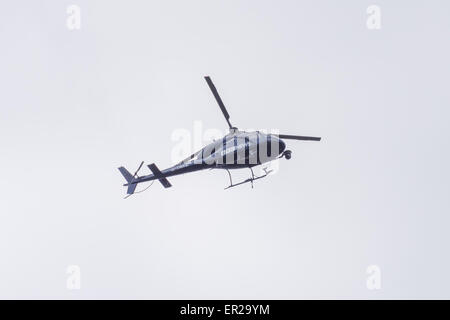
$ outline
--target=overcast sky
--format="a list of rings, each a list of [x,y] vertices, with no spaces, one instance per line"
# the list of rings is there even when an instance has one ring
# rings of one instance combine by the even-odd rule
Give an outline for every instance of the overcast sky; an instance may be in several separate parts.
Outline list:
[[[49,298],[72,299],[114,298],[261,299],[340,298],[450,298],[450,232],[449,71],[449,1],[205,1],[28,1],[7,1],[0,12],[0,163],[2,169],[0,211],[0,298]],[[157,182],[145,192],[124,200],[124,180],[116,168],[122,165],[133,172],[142,160],[163,169],[173,164],[174,132],[192,132],[193,145],[210,143],[207,130],[226,131],[227,125],[202,76],[210,74],[229,111],[232,124],[243,129],[278,129],[281,133],[322,136],[322,142],[287,141],[293,159],[280,161],[277,173],[256,182],[253,190],[249,184],[227,190],[228,178],[226,171],[206,171],[170,178],[173,188],[165,189]],[[368,29],[366,8],[375,3],[381,11],[380,29]],[[74,3],[81,9],[81,29],[69,30],[67,8]],[[69,290],[67,268],[73,265],[80,267],[81,289]],[[369,290],[367,268],[373,264],[380,270],[381,289]],[[236,180],[248,178],[249,169],[232,172]],[[202,127],[194,134],[196,124]]]

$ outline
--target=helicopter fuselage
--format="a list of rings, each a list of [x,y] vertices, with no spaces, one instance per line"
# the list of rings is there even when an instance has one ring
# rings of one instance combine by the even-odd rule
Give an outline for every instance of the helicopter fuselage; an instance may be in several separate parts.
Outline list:
[[[232,130],[220,140],[216,140],[177,164],[160,172],[165,177],[172,176],[205,169],[229,169],[250,168],[276,159],[285,151],[286,145],[283,140],[274,135],[266,134],[258,131],[250,132],[236,130]],[[132,184],[159,179],[153,174],[140,177],[132,182]]]

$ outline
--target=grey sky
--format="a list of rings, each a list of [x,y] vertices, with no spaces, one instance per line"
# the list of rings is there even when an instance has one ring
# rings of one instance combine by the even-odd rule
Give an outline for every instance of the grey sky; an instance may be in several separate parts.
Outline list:
[[[2,168],[0,212],[0,298],[289,298],[450,298],[449,222],[450,154],[448,149],[450,92],[448,86],[450,63],[448,1],[202,1],[8,1],[0,12],[0,163]],[[254,190],[248,185],[224,191],[229,179],[225,171],[207,171],[171,178],[173,188],[167,189],[156,183],[147,191],[124,201],[123,179],[116,168],[122,164],[131,171],[143,160],[156,163],[162,169],[171,165],[172,131],[181,128],[192,130],[194,121],[201,120],[204,129],[226,129],[227,125],[202,76],[210,74],[229,111],[233,125],[243,128],[279,129],[281,133],[322,136],[321,143],[288,141],[293,159],[280,161],[280,170],[271,177],[256,181]],[[81,7],[81,30],[68,31],[66,7],[73,3]],[[366,289],[366,267],[375,264],[381,268],[381,290]],[[366,8],[373,3],[381,7],[381,30],[368,30]],[[67,265],[81,266],[81,290],[66,289]],[[248,177],[246,170],[234,173],[237,179]]]

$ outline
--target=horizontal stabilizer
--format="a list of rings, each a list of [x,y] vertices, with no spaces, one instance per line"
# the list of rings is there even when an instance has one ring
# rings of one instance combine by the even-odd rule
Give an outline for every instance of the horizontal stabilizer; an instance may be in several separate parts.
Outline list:
[[[148,165],[149,169],[151,170],[154,175],[166,189],[172,186],[168,180],[166,179],[162,173],[153,162],[152,164]]]

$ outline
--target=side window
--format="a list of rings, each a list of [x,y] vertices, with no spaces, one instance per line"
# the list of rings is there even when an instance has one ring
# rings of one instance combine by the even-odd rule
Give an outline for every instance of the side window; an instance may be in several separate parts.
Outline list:
[[[249,138],[247,135],[245,138],[245,164],[250,164],[249,157]]]

